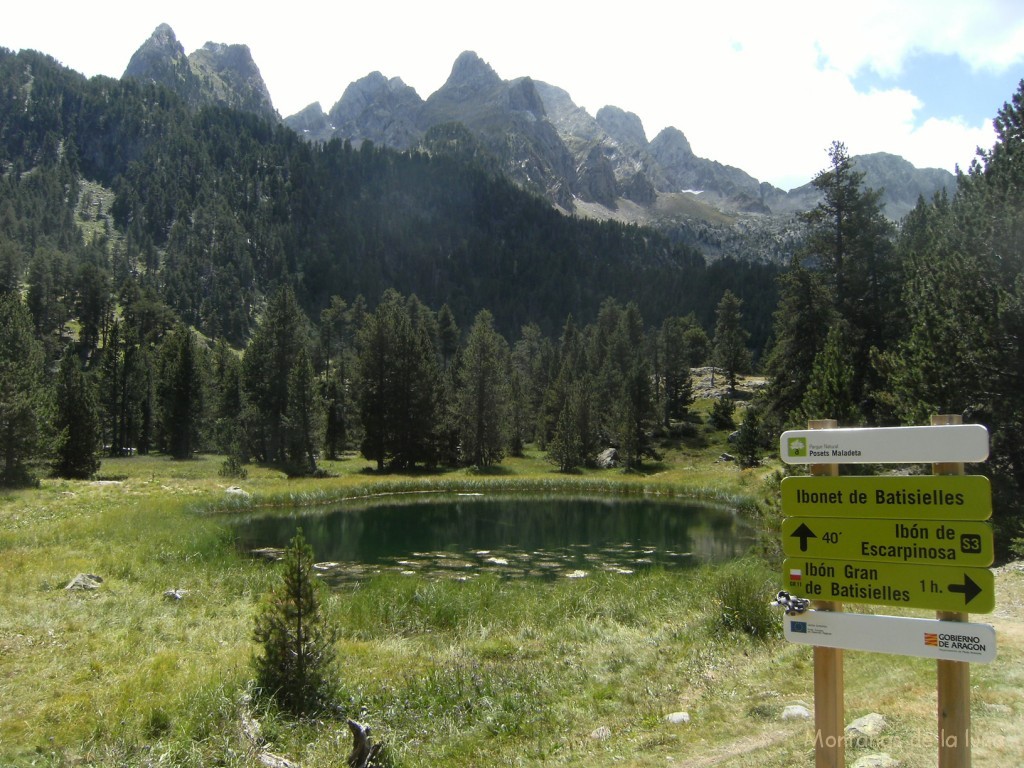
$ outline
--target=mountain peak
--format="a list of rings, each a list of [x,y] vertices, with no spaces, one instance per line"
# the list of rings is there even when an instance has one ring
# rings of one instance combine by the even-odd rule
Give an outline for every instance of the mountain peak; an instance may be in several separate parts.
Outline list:
[[[253,112],[272,119],[279,119],[265,83],[247,45],[206,42],[204,47],[186,56],[183,48],[169,24],[161,23],[132,57],[123,76],[166,86],[177,93],[189,104],[195,107],[207,104],[220,104]]]
[[[187,70],[187,59],[182,45],[177,39],[173,30],[167,23],[162,23],[131,57],[123,76],[146,81],[152,81],[167,85],[178,83],[185,77],[183,68]]]
[[[457,57],[447,81],[444,87],[469,87],[477,89],[496,86],[502,83],[501,79],[491,66],[482,59],[473,51],[465,51]]]
[[[595,117],[599,125],[614,139],[619,142],[638,147],[646,147],[648,142],[641,118],[634,113],[626,111],[618,107],[608,105],[599,109]]]
[[[406,149],[415,145],[422,133],[416,126],[416,118],[423,104],[422,100],[413,88],[407,85],[398,77],[388,78],[378,71],[374,71],[349,85],[338,102],[329,111],[329,121],[338,134],[358,142],[368,140],[400,149]]]
[[[192,70],[206,86],[207,93],[216,103],[257,113],[273,119],[277,118],[269,92],[248,46],[244,44],[230,44],[207,42],[202,48],[192,53],[188,58]]]

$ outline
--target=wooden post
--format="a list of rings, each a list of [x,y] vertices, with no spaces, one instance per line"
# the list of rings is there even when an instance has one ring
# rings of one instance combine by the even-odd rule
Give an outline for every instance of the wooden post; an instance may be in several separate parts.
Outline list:
[[[815,768],[843,768],[845,764],[844,701],[843,649],[815,646],[813,650],[815,703]],[[839,474],[839,464],[810,464],[811,476],[835,476]],[[820,611],[842,611],[842,603],[829,601],[813,601],[810,607]],[[838,425],[836,419],[808,420],[808,429],[835,429]]]
[[[938,768],[971,768],[970,725],[970,666],[968,662],[938,660],[937,666],[938,762]],[[947,463],[936,463],[932,465],[932,473],[938,475],[964,475],[964,464],[957,462]],[[933,415],[930,422],[934,426],[962,424],[961,415]],[[968,622],[968,613],[940,611],[936,615],[937,619],[954,622]]]

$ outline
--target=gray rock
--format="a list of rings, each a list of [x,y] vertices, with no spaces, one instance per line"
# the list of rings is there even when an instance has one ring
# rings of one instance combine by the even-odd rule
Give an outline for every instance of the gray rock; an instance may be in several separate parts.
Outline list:
[[[866,747],[886,729],[887,723],[884,717],[877,713],[870,713],[852,722],[846,726],[845,731],[847,742],[859,747]]]
[[[618,456],[616,448],[608,448],[600,453],[596,459],[596,464],[599,468],[606,469],[611,469],[618,466]]]
[[[66,585],[65,589],[74,591],[79,590],[94,590],[99,589],[104,579],[96,574],[85,574],[79,573]]]
[[[798,720],[809,719],[813,716],[811,712],[806,706],[800,705],[789,705],[784,708],[781,717],[782,720]]]

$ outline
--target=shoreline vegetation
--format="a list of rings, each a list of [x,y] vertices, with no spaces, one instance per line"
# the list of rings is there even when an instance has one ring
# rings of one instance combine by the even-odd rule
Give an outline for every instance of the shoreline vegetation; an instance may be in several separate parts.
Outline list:
[[[740,766],[755,758],[766,768],[813,764],[813,720],[780,720],[786,705],[814,706],[810,650],[780,639],[780,612],[767,606],[779,583],[776,553],[683,572],[653,571],[626,576],[600,573],[543,584],[485,576],[461,583],[389,574],[325,594],[323,612],[338,634],[332,678],[338,711],[301,722],[275,711],[252,691],[253,619],[277,577],[274,567],[237,550],[225,525],[232,514],[272,506],[317,506],[380,493],[545,491],[611,495],[652,494],[725,502],[748,513],[770,494],[774,463],[747,471],[717,460],[724,434],[702,449],[677,448],[641,473],[604,470],[561,476],[536,452],[487,470],[379,476],[357,457],[326,465],[332,478],[286,480],[277,470],[252,465],[245,481],[218,477],[219,456],[176,462],[157,456],[105,460],[93,481],[44,480],[39,488],[8,493],[0,509],[4,599],[0,605],[0,763],[12,766],[251,766],[277,756],[303,768],[344,765],[352,745],[347,716],[370,725],[391,766],[551,765],[556,766]],[[873,747],[847,746],[849,761],[882,747],[905,765],[927,765],[935,760],[934,664],[921,659],[848,653],[846,721],[877,710],[890,724]],[[1016,725],[1024,713],[1024,573],[1010,564],[997,575],[998,661],[973,667],[975,764],[1011,765],[1024,750]],[[77,573],[101,577],[97,589],[65,590]]]

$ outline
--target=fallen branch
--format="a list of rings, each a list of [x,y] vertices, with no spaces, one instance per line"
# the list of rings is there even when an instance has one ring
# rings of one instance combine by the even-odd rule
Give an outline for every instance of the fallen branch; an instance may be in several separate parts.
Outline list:
[[[348,768],[371,768],[376,765],[376,760],[384,744],[370,744],[371,727],[348,718],[348,725],[353,737],[353,748],[348,758]]]

